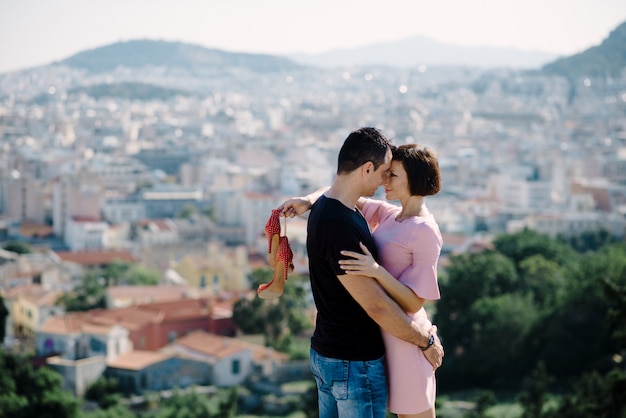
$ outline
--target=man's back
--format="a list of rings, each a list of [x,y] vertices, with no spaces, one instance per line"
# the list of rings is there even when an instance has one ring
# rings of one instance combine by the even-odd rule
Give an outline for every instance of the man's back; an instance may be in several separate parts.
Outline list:
[[[307,246],[312,290],[318,312],[315,332],[310,346],[324,356],[347,360],[358,360],[363,361],[376,359],[384,356],[384,348],[378,325],[373,321],[342,285],[336,276],[344,274],[338,263],[341,250],[360,251],[359,242],[365,244],[376,258],[377,251],[367,223],[358,210],[351,210],[337,200],[322,195],[312,208],[309,218],[307,232]]]

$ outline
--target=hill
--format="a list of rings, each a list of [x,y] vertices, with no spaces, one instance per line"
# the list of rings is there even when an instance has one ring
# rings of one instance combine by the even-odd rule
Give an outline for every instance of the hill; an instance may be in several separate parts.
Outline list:
[[[620,77],[626,66],[626,21],[611,32],[607,38],[599,45],[588,49],[578,54],[567,57],[561,58],[542,67],[542,72],[549,74],[558,74],[569,78],[582,77]]]
[[[148,66],[180,67],[189,70],[195,70],[229,68],[240,68],[259,73],[272,72],[297,69],[302,67],[287,58],[261,54],[233,53],[185,43],[151,40],[133,40],[125,42],[121,42],[81,52],[61,61],[60,64],[75,68],[85,69],[91,72],[105,72],[113,70],[119,66],[135,69]]]
[[[177,96],[192,96],[191,92],[183,89],[169,88],[147,83],[125,81],[127,82],[103,83],[76,87],[68,89],[67,96],[76,96],[82,94],[90,96],[96,99],[100,99],[104,97],[111,97],[120,99],[139,100],[168,100]],[[55,96],[48,93],[44,92],[31,99],[31,103],[42,105],[56,100]]]
[[[97,99],[104,97],[114,97],[122,99],[147,100],[167,100],[177,96],[188,96],[192,94],[189,91],[178,89],[167,88],[150,84],[135,82],[121,82],[119,83],[109,83],[78,87],[73,89],[68,90],[68,95],[71,95],[83,93],[88,95]]]
[[[421,65],[434,66],[460,66],[484,68],[502,67],[511,68],[535,69],[548,62],[555,59],[556,55],[537,51],[526,51],[509,48],[483,47],[468,47],[444,43],[424,37],[418,36],[397,41],[378,43],[351,49],[334,50],[318,54],[298,54],[290,56],[293,60],[304,64],[329,67],[376,65],[404,68],[415,68]]]

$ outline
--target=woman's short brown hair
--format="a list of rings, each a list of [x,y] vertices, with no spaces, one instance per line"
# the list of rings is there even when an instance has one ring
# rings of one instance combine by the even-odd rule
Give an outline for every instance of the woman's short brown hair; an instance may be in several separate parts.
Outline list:
[[[410,195],[428,196],[437,194],[440,190],[440,172],[437,157],[430,149],[414,144],[408,144],[399,146],[393,148],[393,160],[402,162],[404,168],[407,173]]]

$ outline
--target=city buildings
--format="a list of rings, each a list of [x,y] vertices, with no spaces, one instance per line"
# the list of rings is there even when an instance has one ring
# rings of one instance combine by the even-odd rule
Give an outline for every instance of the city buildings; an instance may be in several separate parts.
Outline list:
[[[61,372],[77,394],[106,370],[132,391],[155,390],[167,384],[157,376],[194,368],[191,358],[202,363],[194,373],[176,375],[179,384],[205,383],[236,384],[257,366],[270,373],[268,364],[255,364],[255,349],[229,338],[235,334],[229,323],[228,308],[213,316],[205,299],[249,291],[248,277],[254,266],[264,266],[266,246],[263,228],[271,210],[287,197],[305,194],[330,183],[335,175],[337,152],[350,130],[366,125],[381,127],[398,144],[417,142],[437,151],[442,172],[442,192],[426,200],[444,235],[444,254],[488,246],[490,237],[528,227],[555,237],[604,228],[619,239],[624,236],[626,221],[626,78],[574,79],[515,69],[433,68],[303,68],[261,73],[221,69],[210,74],[177,69],[147,67],[136,70],[121,67],[105,73],[90,73],[54,64],[0,76],[0,235],[2,242],[23,241],[38,249],[37,257],[0,251],[0,287],[10,312],[8,330],[34,334],[39,355],[56,355],[47,363]],[[135,263],[158,271],[160,285],[179,285],[195,297],[186,299],[178,290],[176,300],[130,294],[109,295],[116,309],[65,315],[49,304],[55,297],[80,285],[86,273],[116,261]],[[85,86],[114,86],[124,83],[160,85],[178,89],[174,95],[159,97],[91,93]],[[301,218],[287,221],[298,272],[306,274],[305,227]],[[188,307],[184,322],[169,306]],[[26,291],[31,285],[40,286],[40,297]]]

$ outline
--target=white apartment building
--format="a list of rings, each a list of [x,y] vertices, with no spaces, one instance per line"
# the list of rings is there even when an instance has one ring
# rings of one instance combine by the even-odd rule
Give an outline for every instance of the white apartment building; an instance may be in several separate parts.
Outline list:
[[[102,206],[102,217],[111,224],[117,224],[133,222],[146,218],[146,210],[144,202],[137,199],[112,199],[104,202]]]
[[[572,212],[566,213],[547,215],[531,215],[525,218],[524,225],[529,228],[554,237],[560,234],[567,236],[576,236],[588,231],[596,231],[602,229],[608,231],[614,236],[618,238],[623,237],[626,231],[626,219],[622,216],[615,213],[588,212],[584,213],[577,213]]]
[[[505,210],[510,210],[533,213],[538,213],[552,207],[552,183],[548,181],[534,180],[528,180],[524,177],[514,177],[509,174],[497,174],[492,176],[490,180],[496,184],[496,188],[492,188],[496,193],[495,197],[501,202],[502,206]]]
[[[64,359],[75,360],[102,355],[109,361],[114,359],[118,356],[132,350],[133,346],[129,336],[129,330],[117,324],[100,323],[90,320],[87,316],[70,314],[63,316],[54,316],[49,318],[41,325],[36,334],[37,354],[42,355],[57,353]]]
[[[117,157],[101,154],[96,154],[88,163],[86,170],[102,179],[104,187],[108,190],[116,190],[129,193],[134,191],[136,186],[139,182],[151,179],[151,174],[147,167],[142,163],[135,159],[127,157]]]
[[[136,236],[136,241],[140,243],[143,247],[149,248],[149,247],[176,243],[179,241],[178,228],[171,219],[159,219],[155,220],[150,219],[146,220],[137,221],[135,234]]]
[[[103,249],[107,247],[107,234],[109,226],[107,223],[96,218],[75,217],[71,217],[66,220],[64,238],[66,245],[73,251],[88,250]]]
[[[247,192],[239,195],[239,203],[236,203],[240,208],[241,219],[246,231],[245,244],[253,248],[258,242],[259,236],[264,236],[264,232],[265,226],[271,214],[272,209],[276,209],[283,200],[277,196],[273,195],[264,194],[256,192]]]

